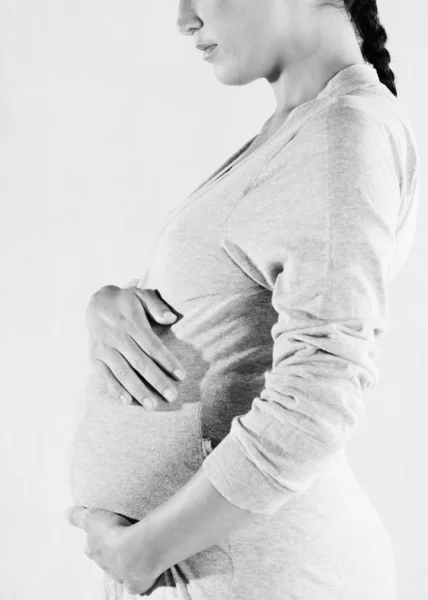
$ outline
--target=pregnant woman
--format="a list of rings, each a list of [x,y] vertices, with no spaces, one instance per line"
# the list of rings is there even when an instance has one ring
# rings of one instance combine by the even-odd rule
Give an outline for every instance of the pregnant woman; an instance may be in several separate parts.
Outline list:
[[[192,36],[199,49],[216,46],[204,54],[222,83],[239,86],[266,77],[277,99],[277,108],[258,135],[247,142],[166,217],[136,288],[104,287],[92,297],[87,314],[91,341],[91,369],[84,388],[85,411],[74,438],[70,477],[75,504],[86,508],[87,553],[105,570],[105,600],[125,600],[140,594],[158,600],[393,600],[396,596],[395,560],[390,537],[355,477],[345,456],[346,445],[365,413],[364,392],[378,385],[378,337],[388,329],[388,287],[410,254],[414,238],[419,196],[419,159],[412,128],[397,98],[384,29],[379,22],[375,0],[323,2],[316,0],[192,0],[179,2],[179,32]],[[105,510],[117,525],[110,530],[100,521],[94,509]],[[162,321],[159,311],[171,308],[177,320]],[[172,374],[179,366],[187,373],[183,381]],[[143,406],[146,395],[156,402],[151,411]],[[128,405],[121,402],[120,395],[134,396]],[[172,402],[163,390],[172,387]]]

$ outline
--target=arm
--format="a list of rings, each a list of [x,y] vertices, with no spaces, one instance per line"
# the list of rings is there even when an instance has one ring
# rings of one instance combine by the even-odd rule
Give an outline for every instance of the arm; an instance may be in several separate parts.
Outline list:
[[[379,351],[375,339],[387,329],[387,284],[395,249],[395,234],[401,201],[399,183],[389,142],[381,124],[359,110],[336,103],[315,117],[305,131],[300,132],[292,151],[285,147],[259,172],[258,180],[236,204],[224,230],[223,247],[230,257],[248,276],[272,293],[272,305],[279,317],[271,333],[274,341],[272,368],[266,375],[266,386],[255,399],[249,412],[233,419],[230,432],[205,460],[201,469],[187,485],[135,527],[135,532],[145,532],[154,552],[155,572],[162,570],[215,543],[251,521],[251,513],[271,514],[296,494],[306,491],[328,463],[343,449],[364,413],[363,392],[377,385],[378,374],[374,359]]]
[[[165,503],[159,506],[140,521],[129,528],[129,546],[135,549],[135,555],[143,555],[146,549],[150,549],[150,572],[152,577],[158,577],[169,568],[182,560],[216,544],[250,522],[256,516],[252,513],[239,508],[228,501],[222,496],[206,476],[201,468],[188,483]]]

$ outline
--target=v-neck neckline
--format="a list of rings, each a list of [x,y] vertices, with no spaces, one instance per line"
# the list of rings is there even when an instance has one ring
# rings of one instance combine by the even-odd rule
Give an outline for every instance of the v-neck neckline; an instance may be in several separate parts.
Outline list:
[[[188,197],[189,198],[193,196],[199,192],[203,188],[207,187],[216,181],[224,175],[232,167],[242,154],[246,151],[259,135],[259,132],[249,140],[235,152],[232,156],[228,157],[224,163],[196,188]],[[252,153],[242,161],[240,162],[244,162]],[[254,152],[259,149],[257,148]]]
[[[292,110],[282,125],[263,143],[241,161],[235,165],[240,156],[245,152],[260,134],[263,128],[242,146],[192,192],[186,197],[184,201],[174,208],[166,217],[166,223],[176,214],[194,202],[201,194],[205,192],[221,179],[228,176],[231,172],[242,167],[249,159],[255,156],[272,143],[282,134],[293,126],[298,125],[315,108],[319,101],[333,96],[344,95],[362,87],[370,85],[379,85],[380,81],[377,71],[372,64],[364,62],[353,64],[341,70],[332,77],[316,97],[299,105]],[[382,85],[382,90],[389,94],[392,100],[396,100],[387,87]]]
[[[291,125],[296,123],[309,113],[317,101],[333,95],[344,94],[348,92],[362,84],[366,85],[380,82],[377,71],[371,63],[355,63],[341,70],[328,81],[326,85],[316,97],[297,106],[289,113],[286,119],[278,129],[258,147],[241,161],[236,164],[241,155],[245,152],[262,132],[263,128],[240,148],[190,194],[187,199],[193,198],[203,190],[207,189],[234,170],[244,164],[251,158],[272,142]]]

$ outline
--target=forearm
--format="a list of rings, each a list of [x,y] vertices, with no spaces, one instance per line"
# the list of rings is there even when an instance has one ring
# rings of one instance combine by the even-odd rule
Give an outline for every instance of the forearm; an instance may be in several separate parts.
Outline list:
[[[158,576],[172,566],[185,559],[223,540],[236,531],[248,525],[257,515],[237,507],[229,502],[221,495],[204,474],[201,467],[189,482],[165,503],[159,506],[138,523],[132,527],[133,542],[136,547],[146,548],[150,550],[152,563],[151,567],[153,576]]]

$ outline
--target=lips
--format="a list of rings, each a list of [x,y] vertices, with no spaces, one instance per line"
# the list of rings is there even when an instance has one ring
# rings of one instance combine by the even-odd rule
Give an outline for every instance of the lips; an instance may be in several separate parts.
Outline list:
[[[205,51],[205,50],[214,46],[217,46],[217,44],[213,43],[199,43],[195,45],[198,50]]]

